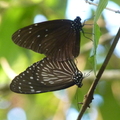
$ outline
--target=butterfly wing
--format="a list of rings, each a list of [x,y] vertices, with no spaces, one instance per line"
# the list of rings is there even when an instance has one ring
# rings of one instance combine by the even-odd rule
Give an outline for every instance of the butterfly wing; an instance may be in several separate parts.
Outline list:
[[[56,20],[39,23],[28,26],[21,29],[15,32],[12,37],[13,41],[18,45],[32,50],[39,53],[43,53],[44,54],[50,58],[55,58],[53,59],[60,60],[73,59],[73,58],[78,56],[79,55],[80,43],[80,30],[82,29],[81,20],[78,16],[74,21],[68,20]]]
[[[23,72],[19,74],[19,75],[15,77],[10,85],[10,89],[15,92],[23,94],[33,94],[46,92],[50,91],[54,91],[64,89],[69,87],[75,84],[76,84],[75,77],[73,76],[76,76],[76,73],[80,73],[80,79],[79,83],[80,85],[83,78],[83,75],[77,68],[73,60],[65,61],[54,61],[48,58],[44,58],[44,59],[40,61],[35,63],[29,67]]]

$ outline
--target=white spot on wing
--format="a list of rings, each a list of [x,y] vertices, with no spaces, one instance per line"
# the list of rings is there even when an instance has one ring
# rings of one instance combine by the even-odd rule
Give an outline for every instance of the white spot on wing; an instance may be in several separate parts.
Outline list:
[[[39,81],[38,77],[36,80]]]
[[[38,75],[37,78],[40,78]]]
[[[36,91],[36,93],[40,93],[42,91]]]
[[[37,75],[39,75],[39,73],[34,73]]]
[[[24,72],[22,75],[25,76]]]
[[[35,92],[35,90],[33,89],[31,89],[31,92]]]
[[[21,89],[20,85],[18,88],[19,89]]]
[[[28,86],[31,88],[33,88],[33,86]]]
[[[32,75],[30,78],[31,79],[33,79]]]
[[[34,26],[38,26],[37,22]]]
[[[53,81],[49,81],[50,84],[54,84],[54,82]]]
[[[28,82],[28,84],[31,84],[31,82]]]
[[[44,36],[47,37],[49,35],[47,34]]]
[[[28,29],[31,30],[33,28],[31,27]]]
[[[43,66],[43,64],[40,64],[40,66]]]
[[[37,37],[40,37],[40,35],[37,35]]]
[[[22,76],[19,77],[22,78]]]
[[[32,70],[31,66],[30,68],[29,66],[29,70]]]

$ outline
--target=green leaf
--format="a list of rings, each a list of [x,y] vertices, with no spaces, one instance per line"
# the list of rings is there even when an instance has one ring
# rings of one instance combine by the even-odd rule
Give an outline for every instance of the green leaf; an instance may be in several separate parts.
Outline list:
[[[97,21],[99,18],[102,12],[106,6],[108,2],[108,0],[100,0],[99,5],[98,3],[98,7],[95,14],[94,21],[93,34],[94,32],[93,39],[93,47],[90,58],[89,60],[90,60],[93,66],[94,72],[96,75],[97,65],[97,61],[96,54],[97,48],[99,41],[100,36],[101,34],[99,26],[97,25]]]

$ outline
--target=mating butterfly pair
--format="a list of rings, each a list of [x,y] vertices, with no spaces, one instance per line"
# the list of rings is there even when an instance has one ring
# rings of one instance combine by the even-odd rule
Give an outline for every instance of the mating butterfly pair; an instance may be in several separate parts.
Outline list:
[[[29,94],[39,93],[64,89],[76,84],[79,87],[83,86],[82,85],[83,74],[78,70],[75,64],[73,59],[79,55],[80,43],[80,31],[82,31],[83,24],[82,26],[80,17],[77,17],[74,21],[68,20],[56,20],[39,23],[28,26],[17,31],[13,34],[12,38],[15,43],[20,46],[23,47],[30,49],[36,52],[45,54],[47,57],[40,61],[35,63],[26,69],[26,70],[15,77],[10,85],[10,89],[13,91],[18,93]]]

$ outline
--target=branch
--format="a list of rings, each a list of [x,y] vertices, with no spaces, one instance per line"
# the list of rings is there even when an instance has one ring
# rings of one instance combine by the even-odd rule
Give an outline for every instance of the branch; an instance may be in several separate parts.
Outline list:
[[[117,43],[120,37],[120,27],[116,36],[110,49],[106,57],[104,62],[101,67],[95,79],[88,92],[85,96],[84,100],[83,101],[81,110],[78,116],[77,120],[81,120],[82,117],[88,106],[89,107],[90,107],[90,103],[91,103],[93,98],[93,94],[98,83],[107,65],[112,55],[116,45],[117,45]]]
[[[118,13],[120,14],[120,11],[119,10],[115,10],[107,7],[104,9],[106,9],[113,12]],[[88,3],[94,5],[94,6],[98,6],[99,5],[94,3],[87,1],[89,0],[85,0],[87,4]]]

